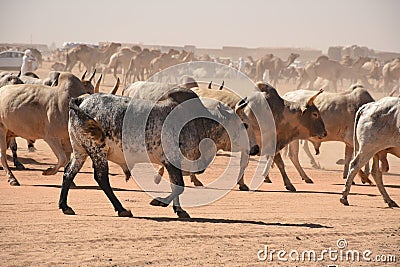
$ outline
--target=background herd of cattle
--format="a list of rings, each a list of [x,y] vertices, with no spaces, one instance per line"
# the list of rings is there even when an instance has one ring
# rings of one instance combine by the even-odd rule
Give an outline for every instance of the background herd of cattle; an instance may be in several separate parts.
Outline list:
[[[280,96],[275,88],[264,82],[259,82],[251,88],[246,88],[246,96],[239,96],[224,86],[216,89],[190,79],[182,80],[178,77],[173,81],[182,81],[178,84],[136,82],[125,87],[121,96],[114,95],[119,85],[119,79],[110,93],[99,93],[102,75],[93,86],[96,65],[102,60],[109,59],[108,69],[112,68],[116,77],[121,66],[124,84],[129,84],[132,79],[142,80],[159,71],[175,64],[197,60],[192,53],[173,51],[163,54],[146,49],[132,48],[121,48],[117,51],[120,45],[111,43],[105,50],[95,50],[81,45],[67,54],[67,64],[62,68],[71,71],[75,63],[82,62],[93,74],[86,80],[86,72],[81,79],[69,72],[51,71],[46,79],[41,79],[33,74],[19,75],[4,72],[0,74],[0,136],[1,162],[11,186],[20,185],[7,163],[6,150],[11,146],[13,152],[14,164],[19,170],[25,167],[17,159],[15,137],[22,137],[32,144],[35,140],[43,139],[58,158],[55,166],[44,171],[43,175],[54,175],[61,167],[65,167],[59,206],[65,214],[74,214],[74,210],[67,205],[67,195],[74,178],[82,167],[87,157],[92,159],[95,179],[107,196],[120,216],[132,216],[131,212],[123,207],[111,189],[108,176],[108,160],[119,164],[128,180],[133,164],[150,161],[163,167],[158,174],[158,179],[166,168],[170,178],[172,192],[167,198],[156,198],[149,204],[157,206],[168,206],[172,201],[175,214],[186,219],[189,215],[180,205],[179,196],[184,190],[183,174],[188,174],[196,185],[203,185],[194,175],[204,171],[206,164],[192,172],[182,172],[180,163],[184,160],[181,154],[173,152],[174,163],[166,154],[166,149],[181,151],[186,159],[195,160],[202,156],[199,149],[200,141],[208,137],[215,143],[217,149],[241,153],[240,168],[238,182],[240,190],[249,190],[243,179],[249,156],[260,155],[267,158],[263,173],[264,182],[270,182],[267,171],[273,160],[281,172],[286,190],[296,191],[287,174],[280,152],[287,146],[291,160],[305,182],[312,183],[298,161],[299,140],[307,140],[312,143],[318,155],[321,143],[327,141],[340,141],[346,144],[343,177],[347,178],[341,201],[344,205],[348,205],[347,197],[355,175],[359,172],[364,182],[372,183],[368,178],[369,170],[363,173],[360,169],[373,159],[371,173],[379,190],[389,207],[398,207],[383,188],[382,173],[388,170],[387,152],[400,158],[399,101],[397,97],[385,97],[375,102],[367,89],[372,89],[368,81],[373,78],[366,75],[360,78],[360,72],[350,71],[355,66],[339,67],[335,62],[335,80],[323,75],[332,60],[325,58],[320,58],[302,70],[301,77],[308,75],[311,89],[317,77],[336,82],[341,79],[364,82],[345,91],[333,92],[298,90]],[[161,145],[161,130],[167,117],[177,106],[181,107],[187,101],[192,101],[191,109],[182,108],[182,117],[196,110],[209,118],[196,118],[183,127],[179,135],[179,142],[173,143],[167,148]],[[242,70],[260,80],[265,68],[269,70],[271,81],[278,83],[278,78],[293,61],[283,69],[278,69],[288,63],[267,55],[252,65],[246,65]],[[382,76],[376,80],[376,84],[382,83],[386,92],[396,93],[400,71],[400,59],[396,58],[382,66]],[[133,133],[128,142],[122,142],[124,117],[129,112],[140,118],[145,118],[143,131],[144,135]],[[273,114],[268,122],[260,122],[257,116],[265,111],[265,103]],[[229,137],[225,128],[215,121],[223,121],[223,125],[232,125],[236,135]],[[373,60],[362,60],[361,67]],[[135,121],[129,129],[134,129],[139,121]],[[127,151],[133,156],[129,159],[125,157]],[[171,139],[177,133],[169,132]],[[271,129],[272,119],[276,129]],[[310,73],[316,76],[310,79]]]

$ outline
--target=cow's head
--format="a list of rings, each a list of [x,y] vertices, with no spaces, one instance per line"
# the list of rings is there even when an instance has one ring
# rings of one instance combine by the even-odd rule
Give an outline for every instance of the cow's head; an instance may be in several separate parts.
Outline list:
[[[257,144],[257,142],[253,128],[252,126],[251,128],[251,122],[250,120],[244,111],[244,109],[248,104],[249,103],[247,99],[247,97],[244,97],[246,98],[240,100],[236,105],[235,108],[235,112],[243,122],[242,126],[246,128],[250,148],[249,153],[251,155],[256,155],[260,152],[259,147]]]
[[[300,123],[307,129],[308,129],[310,137],[312,137],[316,136],[321,139],[327,136],[327,134],[324,123],[321,117],[321,115],[317,107],[315,106],[314,101],[317,96],[323,92],[323,89],[319,89],[321,90],[313,96],[307,101],[305,106],[302,108],[302,112],[300,120]]]

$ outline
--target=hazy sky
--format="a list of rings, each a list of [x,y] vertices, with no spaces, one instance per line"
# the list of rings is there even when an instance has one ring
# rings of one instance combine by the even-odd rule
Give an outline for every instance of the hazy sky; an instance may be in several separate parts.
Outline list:
[[[100,41],[113,41],[133,43],[176,45],[192,44],[198,47],[217,48],[224,46],[271,47],[283,46],[288,47],[305,47],[321,49],[325,52],[330,45],[349,45],[356,44],[379,50],[400,52],[399,16],[400,1],[394,0],[263,0],[231,0],[227,1],[209,0],[186,1],[182,0],[143,0],[139,1],[131,0],[96,1],[88,0],[34,0],[0,0],[1,9],[0,24],[0,42],[30,42],[50,44],[54,41],[58,46],[67,41],[96,43]]]

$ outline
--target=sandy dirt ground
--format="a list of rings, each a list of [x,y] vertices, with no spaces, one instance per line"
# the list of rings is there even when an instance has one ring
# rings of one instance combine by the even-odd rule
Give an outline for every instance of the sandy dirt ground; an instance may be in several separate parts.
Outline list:
[[[117,165],[110,163],[110,180],[116,194],[124,206],[134,214],[134,218],[118,218],[106,196],[94,182],[91,164],[89,160],[75,179],[78,188],[70,189],[69,204],[76,212],[76,216],[65,216],[58,208],[62,170],[53,176],[42,176],[41,172],[57,161],[47,145],[39,139],[36,144],[37,152],[27,152],[25,140],[19,139],[19,155],[28,170],[13,172],[21,184],[19,188],[9,186],[3,170],[0,179],[0,266],[215,266],[278,266],[382,266],[378,259],[392,260],[391,256],[396,256],[396,262],[386,263],[387,267],[400,265],[400,208],[388,209],[375,186],[361,185],[358,176],[349,196],[350,206],[346,207],[338,202],[343,188],[342,167],[334,162],[343,156],[344,145],[334,142],[322,144],[321,155],[316,157],[323,169],[312,169],[304,153],[300,153],[300,159],[308,175],[314,180],[314,184],[305,184],[288,159],[285,159],[288,174],[298,192],[286,192],[277,167],[270,171],[271,184],[264,183],[256,192],[242,192],[235,188],[224,197],[206,206],[186,208],[192,219],[186,220],[178,219],[170,206],[166,208],[149,206],[151,199],[133,180],[126,182],[121,170]],[[400,204],[400,160],[389,156],[390,172],[384,175],[385,186],[393,200]],[[212,165],[198,178],[206,184],[212,182],[225,167],[229,159],[227,153],[215,158]],[[338,250],[331,255],[323,254],[325,261],[301,260],[301,253],[314,250],[318,258],[324,250]],[[360,254],[360,261],[346,261],[345,253],[349,250],[357,250]],[[258,163],[258,157],[253,157],[245,174],[250,178]],[[346,240],[347,246],[340,250],[336,242],[341,239]],[[279,261],[277,253],[283,249],[287,254],[281,256],[289,261]],[[110,76],[102,90],[110,89],[113,82]],[[39,69],[40,76],[45,76],[47,69]],[[192,187],[189,178],[185,177],[186,186]],[[295,85],[285,85],[285,90],[293,89]],[[363,253],[373,261],[363,260]],[[141,171],[148,172],[150,168],[143,166]],[[300,255],[296,262],[296,250]],[[264,250],[268,248],[266,260]],[[332,261],[336,255],[338,260]]]

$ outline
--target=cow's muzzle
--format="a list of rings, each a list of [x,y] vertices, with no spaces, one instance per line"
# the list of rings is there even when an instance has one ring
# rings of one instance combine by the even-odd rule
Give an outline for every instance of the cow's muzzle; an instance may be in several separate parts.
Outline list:
[[[251,147],[249,155],[253,156],[258,154],[260,151],[259,147],[260,146],[256,145],[252,147]]]
[[[317,138],[321,139],[325,138],[327,136],[327,132],[325,131],[317,136],[319,137]]]

